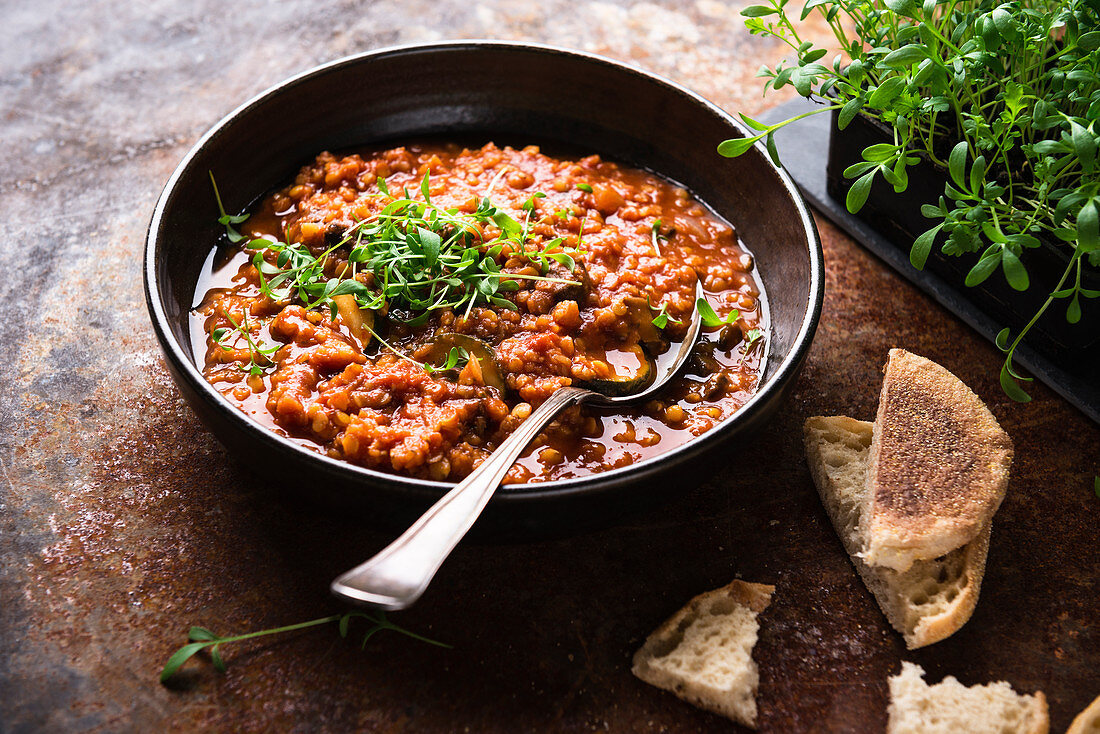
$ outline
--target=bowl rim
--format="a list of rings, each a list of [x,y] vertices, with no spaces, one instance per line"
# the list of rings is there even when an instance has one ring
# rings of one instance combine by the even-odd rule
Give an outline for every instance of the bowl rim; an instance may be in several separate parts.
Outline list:
[[[307,448],[264,427],[236,408],[202,376],[188,349],[175,338],[160,300],[161,290],[156,272],[165,210],[173,198],[177,184],[197,156],[229,126],[272,97],[339,69],[381,58],[429,52],[474,52],[486,49],[567,56],[645,79],[714,114],[745,138],[754,135],[732,115],[695,92],[660,75],[600,55],[542,43],[474,39],[402,44],[346,56],[308,69],[266,88],[222,117],[196,141],[170,175],[157,200],[147,231],[143,259],[143,276],[146,301],[157,339],[171,367],[204,401],[244,430],[250,437],[279,450],[288,450],[309,462],[318,462],[327,474],[353,483],[396,487],[407,494],[436,499],[454,487],[454,483],[414,478],[362,467]],[[503,485],[493,496],[492,504],[532,502],[611,490],[630,480],[640,481],[659,471],[663,462],[687,460],[726,438],[727,426],[747,421],[763,410],[771,398],[791,380],[809,349],[821,313],[824,293],[824,270],[822,246],[810,208],[786,170],[772,161],[762,142],[753,144],[764,163],[772,168],[797,209],[804,233],[809,259],[810,292],[806,311],[788,354],[755,394],[735,413],[712,429],[671,449],[626,466],[577,477],[514,485]]]

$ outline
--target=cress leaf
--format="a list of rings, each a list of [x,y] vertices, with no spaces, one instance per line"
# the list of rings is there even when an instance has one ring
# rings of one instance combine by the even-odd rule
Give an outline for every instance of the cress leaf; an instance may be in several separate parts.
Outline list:
[[[896,69],[906,68],[927,59],[928,58],[927,51],[921,46],[917,44],[910,44],[892,51],[883,58],[881,63],[887,68]]]
[[[713,328],[734,323],[740,316],[739,309],[734,309],[723,319],[717,315],[708,301],[704,298],[698,298],[696,304],[696,308],[699,312],[702,324],[709,328]]]
[[[425,202],[430,204],[430,193],[429,180],[430,172],[425,172],[420,185],[420,189]]]
[[[895,13],[902,16],[911,17],[916,17],[917,4],[912,0],[885,0],[886,6]]]
[[[1085,172],[1091,172],[1095,163],[1097,152],[1097,145],[1095,139],[1088,129],[1075,121],[1071,121],[1071,142],[1077,158]]]
[[[1100,48],[1100,31],[1091,31],[1078,37],[1077,42],[1078,48],[1083,51],[1094,51]]]
[[[857,97],[849,100],[844,104],[838,114],[838,128],[844,130],[855,117],[863,105],[863,100]]]
[[[1000,372],[999,380],[1003,391],[1012,399],[1017,402],[1024,403],[1030,402],[1031,398],[1020,386],[1010,371],[1010,362],[1006,361]]]
[[[183,646],[174,653],[165,664],[160,674],[159,679],[162,684],[167,682],[183,665],[183,664],[210,643],[204,642],[194,642]]]
[[[949,161],[948,170],[951,177],[957,186],[961,187],[965,186],[964,180],[965,168],[968,150],[968,143],[965,141],[961,141],[952,148],[949,157]]]
[[[729,139],[720,143],[717,149],[718,153],[725,157],[737,157],[748,151],[762,137],[744,138],[737,138]]]
[[[941,223],[926,231],[916,238],[910,250],[910,263],[919,270],[923,269],[929,255],[936,236],[943,226]]]
[[[782,166],[777,146],[775,140],[774,134],[769,132],[765,139],[765,146],[773,163],[778,167]]]
[[[880,84],[870,96],[867,103],[871,108],[878,109],[882,109],[900,95],[906,86],[906,80],[902,77],[895,76],[887,79]]]
[[[846,197],[846,208],[853,214],[859,211],[865,203],[868,197],[873,182],[873,178],[877,169],[875,169],[865,174],[855,181],[849,190]]]
[[[800,20],[805,20],[809,15],[813,9],[824,5],[828,5],[834,0],[807,0],[804,5],[800,16]]]
[[[220,673],[226,673],[226,666],[219,652],[219,645],[213,645],[210,649],[211,660],[216,670]]]
[[[751,5],[741,10],[740,14],[745,17],[750,18],[756,18],[778,13],[779,11],[775,8],[759,5]]]
[[[1085,253],[1100,249],[1100,213],[1097,208],[1095,198],[1080,209],[1076,219],[1077,239],[1078,248]]]
[[[1009,247],[1005,247],[1002,252],[1001,262],[1004,274],[1007,281],[1011,287],[1018,291],[1024,291],[1028,289],[1029,285],[1029,280],[1028,275],[1024,266],[1020,259]]]
[[[420,236],[420,242],[423,249],[424,260],[427,267],[431,267],[435,266],[438,260],[442,244],[442,239],[438,233],[419,227],[417,232]]]
[[[1079,293],[1074,293],[1073,297],[1067,307],[1066,314],[1066,319],[1068,323],[1075,324],[1079,322],[1082,314],[1079,298]]]
[[[850,165],[843,171],[843,175],[847,178],[854,178],[860,176],[868,171],[875,169],[879,166],[875,161],[861,161],[861,162]]]
[[[743,113],[739,113],[739,116],[743,123],[750,128],[759,131],[766,131],[770,128],[765,124],[760,122],[748,116]]]
[[[994,245],[987,249],[985,253],[968,273],[964,281],[966,286],[973,287],[985,281],[997,268],[1000,263],[1003,250],[1000,246]]]

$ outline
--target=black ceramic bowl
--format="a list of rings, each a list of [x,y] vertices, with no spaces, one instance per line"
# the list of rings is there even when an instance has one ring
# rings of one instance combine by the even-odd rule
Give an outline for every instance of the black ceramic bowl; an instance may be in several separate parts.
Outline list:
[[[386,49],[333,62],[285,81],[235,110],[203,136],[172,174],[154,210],[147,238],[144,268],[148,308],[170,370],[188,402],[234,456],[253,469],[276,478],[305,497],[370,506],[374,519],[400,523],[438,498],[451,485],[385,474],[338,461],[300,447],[255,423],[227,401],[203,378],[190,348],[188,320],[200,271],[221,230],[215,221],[208,170],[215,171],[227,211],[239,211],[274,186],[285,181],[321,150],[440,136],[515,144],[554,142],[657,172],[686,186],[731,223],[754,254],[770,304],[770,355],[760,390],[736,415],[685,445],[627,467],[582,478],[502,488],[493,499],[483,521],[521,535],[529,530],[587,526],[646,502],[655,494],[680,491],[706,472],[705,455],[760,427],[781,407],[814,336],[823,297],[822,251],[810,212],[791,180],[758,149],[731,161],[716,155],[718,142],[746,132],[731,116],[690,91],[657,77],[597,56],[543,46],[490,42],[453,42]]]

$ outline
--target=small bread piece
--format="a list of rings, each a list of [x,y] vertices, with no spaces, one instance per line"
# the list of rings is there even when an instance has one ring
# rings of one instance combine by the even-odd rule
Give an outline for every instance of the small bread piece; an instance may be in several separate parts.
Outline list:
[[[1067,734],[1100,734],[1100,695],[1093,702],[1074,719],[1066,733]]]
[[[859,528],[867,487],[866,480],[873,429],[873,423],[842,417],[812,417],[804,425],[805,446],[810,470],[828,514],[856,569],[890,623],[904,638],[909,649],[919,648],[942,640],[954,633],[968,621],[977,603],[986,562],[991,526],[989,521],[974,541],[937,559],[916,562],[905,572],[867,565],[860,556],[862,539]]]
[[[887,734],[1024,734],[1047,734],[1049,727],[1047,703],[1042,691],[1031,695],[1018,695],[1007,682],[1000,682],[970,687],[963,686],[952,675],[931,687],[923,680],[924,670],[916,664],[903,662],[901,673],[889,678],[890,700]]]
[[[978,538],[1004,498],[1013,453],[1012,442],[980,399],[948,370],[927,359],[899,349],[890,350],[870,450],[868,486],[863,509],[864,559],[868,564],[906,571],[914,561],[936,559]]]
[[[758,669],[751,656],[759,631],[758,615],[769,605],[774,586],[736,580],[726,586],[697,596],[650,635],[633,658],[633,673],[643,681],[671,692],[687,702],[754,728],[757,714],[755,696],[759,680]]]

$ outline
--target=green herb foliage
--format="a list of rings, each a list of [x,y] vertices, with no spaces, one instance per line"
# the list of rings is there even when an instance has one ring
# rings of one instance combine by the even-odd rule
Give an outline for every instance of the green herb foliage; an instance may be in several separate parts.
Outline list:
[[[975,286],[1000,271],[1010,287],[1023,292],[1033,286],[1027,270],[1027,251],[1040,246],[1040,234],[1065,245],[1069,260],[1059,281],[1038,286],[1051,289],[1041,308],[1014,336],[1007,327],[996,340],[1006,357],[1001,372],[1001,387],[1016,401],[1030,400],[1013,365],[1013,352],[1038,320],[1057,300],[1066,304],[1065,317],[1069,323],[1081,322],[1083,300],[1100,298],[1100,291],[1082,288],[1082,271],[1100,266],[1100,183],[1097,154],[1100,143],[1100,3],[1086,0],[806,0],[796,14],[791,0],[771,0],[742,10],[751,33],[777,38],[790,46],[796,61],[759,71],[766,80],[765,91],[790,86],[803,96],[815,96],[827,102],[821,108],[769,126],[742,115],[755,136],[724,141],[717,150],[724,156],[738,156],[763,139],[772,158],[779,162],[773,135],[778,129],[807,115],[836,110],[841,130],[861,112],[890,127],[894,140],[869,146],[844,175],[855,180],[847,196],[846,207],[854,213],[864,205],[876,178],[886,181],[897,193],[907,189],[909,168],[924,159],[945,168],[950,176],[942,196],[921,208],[932,224],[913,244],[909,259],[921,269],[937,242],[943,254],[973,259],[965,284]],[[844,53],[823,65],[827,50],[801,38],[797,24],[816,12],[825,19]]]
[[[278,344],[268,347],[262,346],[253,338],[247,312],[245,312],[239,324],[227,311],[223,311],[223,315],[232,325],[233,329],[221,328],[214,329],[211,334],[212,341],[222,349],[226,351],[232,351],[242,338],[245,342],[245,346],[250,354],[250,361],[246,364],[240,365],[240,369],[254,376],[264,374],[273,364],[270,357],[281,348],[283,344]],[[235,344],[226,343],[232,333]]]
[[[651,238],[653,249],[659,257],[662,253],[660,243],[661,240],[668,240],[675,232],[671,231],[667,234],[661,234],[662,220],[658,218],[656,219],[651,228]]]
[[[275,301],[296,298],[307,308],[328,307],[335,318],[334,295],[352,294],[361,308],[375,310],[396,307],[415,314],[411,323],[421,324],[433,310],[450,309],[467,316],[478,303],[514,310],[517,306],[503,294],[518,290],[522,280],[576,284],[572,279],[547,276],[553,262],[572,272],[579,254],[580,234],[576,246],[568,245],[562,236],[537,244],[532,241],[530,231],[536,193],[523,207],[527,215],[522,224],[483,197],[474,213],[463,213],[456,209],[443,209],[431,203],[427,173],[420,184],[423,199],[391,196],[383,178],[378,179],[379,194],[390,199],[379,213],[350,227],[340,240],[315,257],[305,245],[262,238],[251,241],[248,246],[256,250],[252,261],[261,274],[261,291]],[[541,276],[506,272],[499,262],[510,255],[518,256],[539,269]],[[338,274],[330,273],[333,253],[342,247],[348,249],[347,264]],[[486,226],[498,229],[499,235],[488,240],[483,233]]]
[[[433,310],[452,308],[466,316],[479,303],[516,310],[515,304],[502,295],[519,289],[521,280],[578,284],[572,279],[546,276],[554,262],[570,272],[575,271],[586,219],[582,219],[575,244],[567,244],[565,236],[535,244],[530,232],[536,201],[546,195],[537,191],[521,206],[526,215],[522,224],[484,197],[472,215],[432,205],[428,173],[420,183],[421,200],[414,199],[406,189],[401,197],[392,196],[384,179],[377,179],[378,195],[391,199],[381,212],[353,226],[339,241],[316,256],[302,243],[288,243],[265,237],[250,240],[245,246],[255,251],[252,262],[260,274],[261,293],[275,301],[297,300],[307,309],[327,308],[334,321],[338,313],[334,297],[351,294],[362,309],[377,310],[393,306],[414,314],[406,323],[413,326],[423,324]],[[256,376],[271,366],[270,356],[282,346],[262,347],[252,338],[246,314],[242,326],[225,313],[234,329],[215,329],[210,338],[227,352],[235,348],[225,342],[231,332],[244,340],[252,358],[242,369]],[[470,360],[465,349],[453,348],[443,366],[417,363],[369,328],[373,336],[390,351],[430,372],[460,368]],[[209,173],[221,224],[225,225],[228,239],[235,244],[246,239],[232,226],[248,220],[248,214],[233,216],[226,214],[213,174]],[[508,255],[517,255],[540,270],[541,276],[504,272],[499,262]],[[336,250],[347,249],[347,264],[333,274]],[[482,233],[487,224],[499,229],[499,235],[487,240]],[[574,212],[564,209],[551,215],[567,220]]]
[[[732,309],[724,319],[717,316],[717,315],[707,300],[703,298],[699,298],[696,304],[696,308],[699,312],[703,325],[709,328],[715,328],[731,324],[737,321],[740,317],[740,313],[738,309]]]
[[[667,304],[662,304],[659,309],[655,309],[650,303],[650,307],[656,314],[652,320],[653,325],[659,329],[663,329],[667,327],[669,323],[679,324],[683,321],[674,317],[667,313]]]
[[[710,304],[705,298],[698,298],[696,304],[696,308],[699,313],[703,325],[708,328],[715,328],[732,324],[740,317],[739,309],[732,309],[725,318],[719,317]],[[658,310],[651,303],[649,308],[657,314],[651,321],[658,329],[663,329],[670,323],[678,324],[683,322],[667,313],[667,304],[662,304]],[[760,331],[756,329],[752,331]]]
[[[226,227],[226,234],[230,242],[235,244],[240,242],[246,238],[232,225],[241,224],[249,218],[248,214],[231,216],[226,213],[212,171],[208,171],[219,212],[218,222]]]
[[[206,628],[194,626],[190,628],[188,635],[189,642],[177,650],[166,663],[160,674],[160,683],[165,683],[192,657],[204,649],[209,650],[211,661],[218,672],[225,672],[226,666],[219,650],[223,645],[255,638],[295,631],[337,622],[340,635],[346,639],[352,619],[363,618],[372,624],[365,632],[361,641],[361,649],[365,647],[372,636],[383,630],[390,630],[429,644],[450,649],[450,645],[424,637],[403,628],[388,620],[384,612],[371,612],[353,611],[340,615],[333,615],[301,623],[249,633],[225,637],[220,637]]]
[[[469,351],[462,347],[451,347],[448,353],[447,357],[443,364],[437,366],[424,363],[424,369],[429,372],[441,371],[445,371],[453,369],[462,369],[469,361],[471,357]]]

